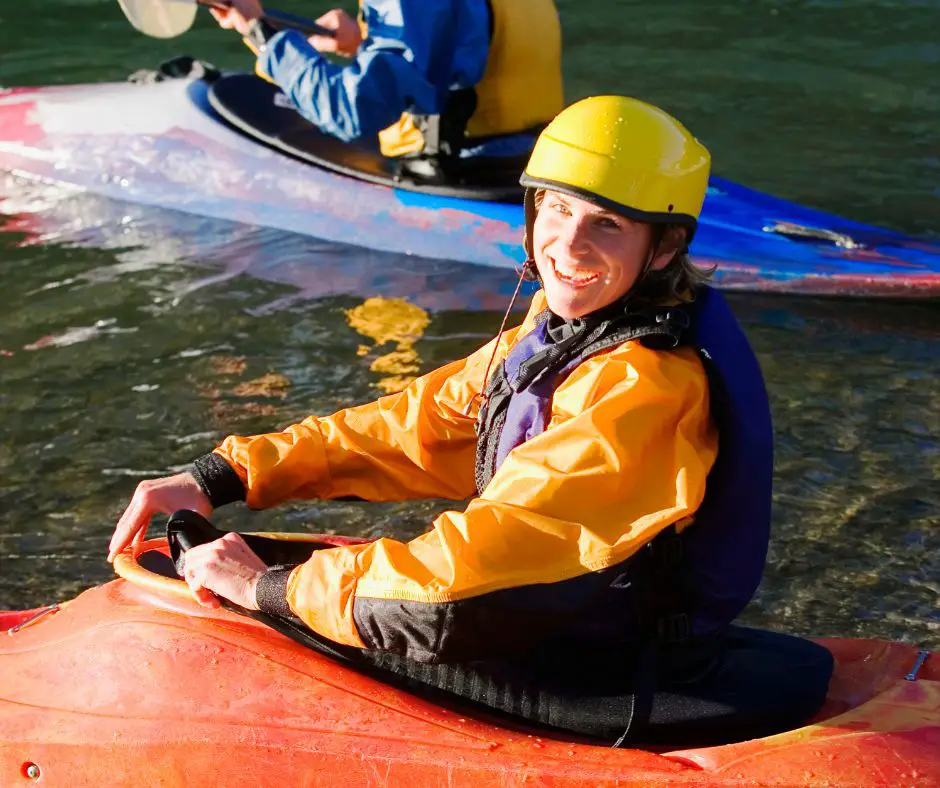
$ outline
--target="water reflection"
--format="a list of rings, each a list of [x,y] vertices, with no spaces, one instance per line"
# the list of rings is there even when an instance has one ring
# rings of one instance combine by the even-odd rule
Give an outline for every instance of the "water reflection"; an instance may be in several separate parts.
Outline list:
[[[166,296],[178,300],[200,289],[222,284],[242,275],[290,286],[290,290],[270,302],[251,307],[258,314],[279,310],[316,298],[344,295],[408,298],[410,302],[426,310],[502,310],[517,281],[513,271],[381,252],[322,241],[280,231],[110,200],[58,185],[33,182],[0,174],[0,215],[7,214],[3,230],[21,235],[20,246],[32,246],[44,244],[110,250],[116,253],[107,265],[84,273],[87,281],[106,281],[116,277],[160,267],[182,266],[204,271],[199,277],[188,276],[170,289]],[[43,283],[54,288],[64,283]]]
[[[397,392],[407,387],[421,371],[420,358],[414,348],[414,344],[424,333],[430,322],[428,312],[400,298],[392,299],[373,297],[345,313],[349,325],[362,335],[374,341],[376,349],[393,342],[395,346],[392,351],[375,357],[370,365],[370,370],[382,376],[376,385],[386,394]],[[363,344],[356,352],[361,356],[372,355],[372,348]]]

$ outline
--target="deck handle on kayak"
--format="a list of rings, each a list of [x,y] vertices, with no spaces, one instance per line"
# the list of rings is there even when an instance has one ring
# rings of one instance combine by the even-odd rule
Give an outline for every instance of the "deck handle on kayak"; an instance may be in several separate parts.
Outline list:
[[[167,563],[172,567],[169,547],[166,538],[156,538],[129,545],[114,557],[113,567],[116,574],[120,577],[136,586],[163,596],[194,602],[192,592],[184,580],[159,573],[141,563],[141,555],[154,551],[163,555]],[[256,533],[244,533],[243,536],[262,536],[270,540],[308,543],[312,542],[327,546],[338,547],[360,544],[370,540],[357,537],[323,534],[269,532],[264,534]]]
[[[194,599],[188,585],[181,579],[168,577],[153,571],[141,565],[139,561],[141,555],[151,551],[156,551],[168,556],[169,552],[165,538],[146,540],[142,542],[130,545],[114,557],[113,567],[116,574],[134,585],[161,595],[193,602]]]
[[[846,234],[822,228],[810,227],[786,221],[779,221],[762,228],[764,232],[776,234],[797,239],[818,240],[829,241],[839,248],[850,249],[864,249],[865,245]]]
[[[13,635],[39,619],[49,614],[57,612],[61,606],[57,603],[40,610],[7,630],[7,635]]]

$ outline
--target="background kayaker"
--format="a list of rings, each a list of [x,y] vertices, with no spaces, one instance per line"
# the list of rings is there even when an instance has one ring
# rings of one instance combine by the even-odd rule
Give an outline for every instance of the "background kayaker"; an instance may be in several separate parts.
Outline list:
[[[466,156],[523,156],[529,154],[537,133],[563,106],[560,27],[554,0],[361,0],[358,22],[341,9],[330,10],[316,21],[336,33],[334,37],[315,36],[307,39],[297,31],[278,32],[259,19],[263,12],[260,0],[233,0],[230,10],[211,10],[222,27],[236,29],[257,54],[256,72],[278,85],[303,115],[323,131],[345,141],[379,142],[385,156],[443,153]],[[347,64],[332,63],[325,54],[351,59]]]
[[[525,170],[527,270],[542,282],[524,321],[469,356],[422,376],[402,392],[325,417],[312,416],[276,434],[226,438],[215,451],[196,460],[191,472],[140,483],[111,540],[110,557],[144,535],[152,514],[188,508],[204,514],[239,499],[260,510],[289,499],[355,497],[376,502],[428,497],[471,500],[464,510],[443,512],[426,533],[407,543],[389,539],[315,552],[305,564],[268,570],[235,533],[188,551],[184,576],[203,605],[218,605],[217,594],[245,608],[300,619],[318,635],[352,649],[396,655],[395,671],[453,692],[459,684],[472,700],[570,731],[612,739],[689,745],[748,738],[792,728],[817,710],[825,696],[833,661],[826,650],[804,640],[730,626],[760,582],[769,539],[772,445],[769,406],[758,364],[731,311],[687,255],[707,186],[711,156],[685,128],[662,110],[632,99],[608,96],[586,99],[565,110],[542,133]],[[552,704],[533,702],[561,684]],[[485,680],[464,681],[464,664]],[[447,663],[433,674],[420,672],[428,663]]]

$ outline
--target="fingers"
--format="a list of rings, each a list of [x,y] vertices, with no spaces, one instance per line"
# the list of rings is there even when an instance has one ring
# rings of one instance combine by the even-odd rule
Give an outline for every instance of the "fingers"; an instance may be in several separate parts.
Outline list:
[[[314,35],[309,37],[308,41],[313,48],[322,53],[337,53],[338,49],[337,38]]]
[[[145,523],[136,533],[131,541],[131,546],[136,547],[139,545],[145,540],[148,528],[147,527],[147,523]],[[150,518],[147,518],[148,522]]]
[[[210,7],[209,10],[211,14],[216,20],[220,27],[227,29],[232,29],[235,25],[234,19],[231,15],[231,9],[218,9]]]
[[[320,52],[329,53],[336,53],[338,44],[337,40],[335,36],[327,36],[313,35],[308,38],[308,42],[316,49]],[[321,27],[335,32],[339,25],[336,9],[334,9],[322,15],[314,21]]]
[[[263,17],[264,13],[261,3],[256,0],[229,0],[230,7],[223,9],[210,8],[211,13],[221,27],[225,29],[234,29],[244,36],[248,34],[250,23],[254,20]]]
[[[250,548],[240,534],[233,532],[229,532],[219,540],[225,551],[224,560],[236,562],[254,571],[266,571],[267,566]]]
[[[354,56],[361,42],[361,36],[358,23],[344,11],[340,9],[333,9],[320,16],[316,21],[318,25],[333,32],[333,36],[310,36],[307,41],[317,50],[324,53],[334,53],[349,57]]]
[[[145,533],[151,517],[154,512],[148,507],[147,502],[149,497],[145,482],[141,482],[138,486],[130,503],[122,515],[117,524],[109,544],[108,561],[113,563],[114,557],[129,544],[142,538]]]
[[[217,609],[221,607],[221,602],[217,596],[210,590],[202,586],[196,581],[191,581],[187,579],[187,583],[197,603],[204,607],[211,609]]]
[[[108,548],[108,561],[113,562],[115,556],[131,544],[138,545],[144,540],[148,526],[153,515],[160,513],[165,514],[181,509],[190,509],[208,517],[212,511],[211,502],[190,473],[182,473],[169,477],[142,481],[136,488],[131,500],[116,526]]]
[[[218,606],[218,596],[247,609],[257,609],[255,590],[260,575],[268,568],[251,550],[238,534],[231,533],[218,540],[192,548],[185,554],[183,576],[198,601],[207,606]],[[212,597],[206,594],[211,591]]]
[[[323,14],[315,20],[316,24],[329,30],[335,31],[338,27],[340,18],[339,16],[340,12],[338,9],[333,9]]]
[[[195,599],[201,606],[214,609],[219,608],[221,604],[217,596],[206,585],[208,578],[207,564],[205,560],[206,548],[211,547],[212,543],[192,548],[183,555],[183,578],[189,587]]]
[[[230,8],[221,10],[210,8],[210,11],[222,29],[233,29],[244,36],[248,34],[251,18],[246,18],[237,8]]]

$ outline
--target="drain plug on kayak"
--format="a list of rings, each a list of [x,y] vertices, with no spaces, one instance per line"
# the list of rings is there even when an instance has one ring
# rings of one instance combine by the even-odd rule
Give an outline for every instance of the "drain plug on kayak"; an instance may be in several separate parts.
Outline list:
[[[40,767],[36,764],[31,762],[25,762],[21,768],[21,773],[23,777],[35,781],[39,779],[41,775]]]

